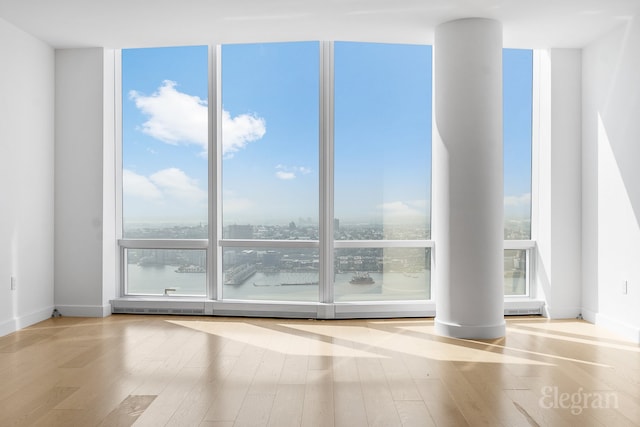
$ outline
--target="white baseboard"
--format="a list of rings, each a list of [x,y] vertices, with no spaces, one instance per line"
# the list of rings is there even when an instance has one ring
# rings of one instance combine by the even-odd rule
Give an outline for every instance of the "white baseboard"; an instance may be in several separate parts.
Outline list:
[[[583,308],[582,309],[582,315],[584,320],[590,323],[594,324],[596,323],[597,313],[589,309]]]
[[[104,305],[89,306],[71,305],[56,305],[56,307],[62,316],[73,317],[94,317],[98,318],[110,316],[111,314],[111,304],[106,304]]]
[[[497,324],[481,325],[461,325],[443,321],[436,317],[434,323],[434,330],[436,334],[447,337],[465,339],[492,339],[501,338],[506,336],[506,324],[504,320]]]
[[[640,328],[610,317],[601,313],[595,313],[595,323],[597,326],[601,326],[635,343],[640,344]]]
[[[0,336],[7,335],[47,319],[51,317],[54,306],[46,307],[16,318],[11,319],[0,324]]]

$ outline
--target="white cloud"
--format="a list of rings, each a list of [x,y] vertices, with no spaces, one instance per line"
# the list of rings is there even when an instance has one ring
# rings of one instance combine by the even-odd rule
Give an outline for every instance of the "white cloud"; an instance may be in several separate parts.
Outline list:
[[[224,209],[225,213],[247,213],[247,211],[254,207],[254,203],[250,200],[245,198],[231,197],[227,197],[224,201]]]
[[[531,202],[531,193],[525,193],[518,196],[506,196],[504,199],[504,205],[510,207],[518,207],[529,206]]]
[[[201,202],[207,200],[207,192],[199,188],[197,180],[193,179],[188,176],[181,170],[177,168],[169,168],[156,172],[150,176],[150,180],[168,196],[180,200],[192,202]]]
[[[296,178],[296,177],[295,173],[291,172],[288,172],[280,170],[276,172],[276,176],[280,179],[285,180],[291,180]]]
[[[198,187],[198,181],[191,178],[181,170],[176,168],[167,168],[154,173],[148,177],[136,173],[126,169],[123,170],[123,191],[124,195],[149,202],[157,202],[178,201],[184,203],[199,203],[206,202],[207,198],[207,192]]]
[[[264,119],[255,115],[243,114],[232,118],[228,111],[222,110],[222,126],[223,136],[222,147],[223,155],[228,158],[233,156],[234,153],[244,148],[249,143],[261,139],[266,132],[266,123]]]
[[[149,119],[142,124],[142,132],[156,139],[172,145],[187,144],[199,145],[205,154],[208,146],[208,106],[207,101],[195,96],[180,92],[176,89],[177,83],[166,79],[156,92],[148,96],[133,90],[129,93],[130,100],[134,100],[136,107]],[[253,114],[243,114],[233,117],[228,111],[222,110],[222,153],[228,158],[251,142],[261,139],[266,134],[266,120]]]
[[[301,166],[286,166],[279,163],[276,167],[277,170],[275,174],[279,179],[286,180],[291,180],[296,178],[298,173],[304,175],[311,173],[312,170],[309,168]]]
[[[428,204],[426,200],[414,200],[412,201],[398,201],[388,202],[378,206],[378,207],[382,209],[384,215],[386,216],[404,218],[419,216],[425,216]]]
[[[123,191],[124,195],[151,201],[163,199],[163,194],[157,186],[146,177],[126,169],[123,169]]]
[[[208,123],[207,117],[208,113],[207,101],[195,96],[189,95],[176,90],[176,82],[165,80],[160,88],[150,96],[146,96],[136,91],[130,91],[129,96],[134,101],[136,107],[149,118],[142,126],[142,131],[154,138],[172,145],[183,144],[196,144],[201,146],[205,151],[207,147]]]

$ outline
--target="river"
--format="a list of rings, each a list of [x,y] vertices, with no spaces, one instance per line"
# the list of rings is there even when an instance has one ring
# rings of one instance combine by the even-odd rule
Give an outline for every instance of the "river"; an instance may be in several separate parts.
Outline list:
[[[413,300],[422,300],[430,298],[430,271],[412,273],[390,272],[381,273],[373,272],[369,273],[375,284],[350,284],[353,272],[335,274],[334,286],[335,302],[352,301]],[[271,273],[257,272],[239,285],[223,285],[223,299],[299,301],[319,301],[318,273],[287,272]],[[202,296],[206,294],[206,273],[178,273],[175,266],[140,266],[136,264],[128,264],[128,294],[163,294],[165,288],[177,289],[170,294],[183,295],[198,295]]]

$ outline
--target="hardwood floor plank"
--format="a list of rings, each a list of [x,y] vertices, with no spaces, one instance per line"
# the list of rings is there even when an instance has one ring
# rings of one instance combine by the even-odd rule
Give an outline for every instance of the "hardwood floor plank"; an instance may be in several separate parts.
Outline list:
[[[248,392],[245,397],[236,417],[234,424],[235,427],[263,426],[267,426],[275,397],[275,393],[253,392]]]
[[[334,382],[333,388],[334,392],[334,418],[336,427],[366,426],[368,424],[367,419],[367,411],[365,405],[362,387],[359,380],[357,381],[340,381]]]
[[[433,420],[437,426],[467,426],[468,424],[465,418],[451,395],[446,387],[439,378],[437,379],[417,379],[416,384],[424,402]]]
[[[128,427],[133,425],[136,421],[153,401],[157,397],[152,395],[130,395],[107,416],[100,425],[100,427]]]
[[[0,353],[15,353],[46,340],[49,339],[49,335],[45,334],[26,331],[19,331],[19,332],[0,338]]]
[[[78,388],[58,387],[54,387],[46,391],[37,395],[23,396],[23,400],[15,406],[6,404],[2,406],[0,413],[1,420],[0,424],[4,424],[14,426],[31,426],[44,416],[59,403],[63,401],[78,390]]]
[[[410,401],[405,400],[401,401],[396,401],[395,404],[403,427],[436,427],[436,426],[425,404],[422,400],[418,401]]]
[[[181,402],[174,402],[175,411],[165,426],[178,427],[191,427],[202,423],[211,405],[211,403],[222,390],[223,380],[215,380],[213,381],[200,381],[185,397]]]
[[[251,346],[245,345],[239,359],[222,383],[221,392],[216,395],[203,421],[235,421],[241,408],[263,356],[265,350],[252,348]]]
[[[300,426],[302,421],[302,416],[304,401],[305,386],[300,384],[278,384],[267,425],[270,427],[293,427]]]
[[[224,422],[208,421],[204,421],[197,426],[201,427],[233,427],[235,423],[231,422]]]
[[[52,409],[30,426],[35,427],[65,427],[74,426],[73,420],[78,418],[78,410],[70,410]]]
[[[527,420],[527,425],[535,427],[535,424],[542,426],[556,426],[560,427],[571,426],[570,420],[564,419],[558,411],[552,408],[546,408],[540,401],[541,396],[537,391],[529,390],[506,390],[505,392],[513,402],[516,409],[521,412],[525,420]]]
[[[421,400],[421,396],[409,371],[403,360],[398,358],[399,359],[381,359],[380,362],[390,390],[393,400],[397,401],[404,400]]]
[[[465,379],[477,394],[480,406],[486,406],[493,413],[493,417],[501,424],[506,426],[527,425],[536,425],[535,420],[529,417],[527,413],[510,399],[504,390],[526,390],[528,389],[519,378],[515,377],[501,365],[491,364],[473,364],[464,363],[456,365],[459,371]]]
[[[382,426],[401,425],[401,421],[394,402],[392,394],[386,379],[381,365],[379,359],[360,359],[357,363],[362,390],[363,399],[366,410],[368,424],[372,426]]]
[[[307,427],[332,427],[335,425],[334,416],[334,412],[333,381],[331,371],[313,370],[309,370],[307,377],[303,405],[302,422],[301,426]]]
[[[178,371],[171,381],[156,398],[143,414],[136,420],[136,427],[153,427],[162,426],[168,423],[177,410],[178,404],[184,401],[189,393],[196,387],[196,385],[204,375],[206,368],[196,368],[184,367]]]

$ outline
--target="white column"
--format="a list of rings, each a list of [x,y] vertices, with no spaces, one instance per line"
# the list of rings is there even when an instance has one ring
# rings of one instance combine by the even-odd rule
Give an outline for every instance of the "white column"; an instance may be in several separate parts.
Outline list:
[[[436,333],[459,338],[491,339],[504,336],[505,326],[503,311],[503,155],[502,128],[502,27],[499,22],[487,19],[474,18],[451,21],[436,28],[434,50],[434,113],[435,117],[433,141],[433,204],[432,219],[433,237],[435,241]]]

